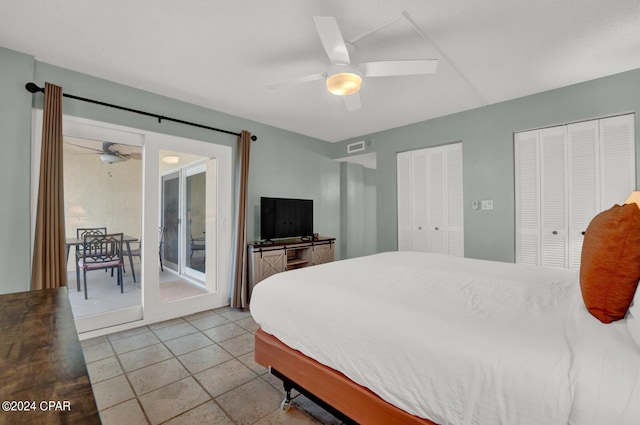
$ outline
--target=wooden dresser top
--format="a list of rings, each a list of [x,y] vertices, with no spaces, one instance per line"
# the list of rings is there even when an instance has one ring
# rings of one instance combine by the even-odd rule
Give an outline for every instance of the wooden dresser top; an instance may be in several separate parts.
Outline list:
[[[82,349],[78,337],[66,288],[60,288],[0,295],[0,402],[4,403],[0,415],[0,424],[101,424],[88,375]],[[12,407],[24,410],[24,402],[30,402],[29,411],[6,411],[7,403],[15,402]],[[61,402],[52,405],[48,402]]]

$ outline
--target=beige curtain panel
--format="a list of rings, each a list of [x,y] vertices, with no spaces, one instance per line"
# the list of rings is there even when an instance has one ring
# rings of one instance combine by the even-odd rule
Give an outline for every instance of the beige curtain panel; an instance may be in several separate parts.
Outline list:
[[[31,289],[36,290],[66,286],[66,253],[64,217],[63,172],[62,88],[45,82],[43,121],[40,171],[32,269]]]
[[[236,180],[237,188],[236,221],[236,237],[234,243],[234,263],[232,266],[232,284],[231,307],[238,308],[247,308],[249,304],[250,292],[247,276],[247,206],[250,155],[251,143],[251,134],[243,129],[238,139],[237,172],[237,176]]]

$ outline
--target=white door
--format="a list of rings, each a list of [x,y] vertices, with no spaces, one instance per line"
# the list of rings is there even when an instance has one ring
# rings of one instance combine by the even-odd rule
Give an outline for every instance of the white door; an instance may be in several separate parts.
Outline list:
[[[618,116],[599,120],[600,159],[601,210],[605,210],[616,204],[622,204],[627,198],[631,191],[635,190],[636,185],[635,158],[635,114]]]
[[[412,151],[411,196],[412,236],[412,250],[419,251],[429,251],[429,225],[428,221],[430,202],[428,198],[430,177],[428,174],[428,151],[424,150]]]
[[[587,121],[568,125],[567,130],[568,152],[568,220],[569,232],[568,239],[569,249],[568,268],[575,270],[579,270],[584,233],[591,220],[600,210],[600,184],[598,176],[599,164],[599,128],[598,121]]]
[[[410,151],[397,154],[397,202],[398,206],[397,210],[398,218],[398,251],[412,250],[413,246],[412,218],[411,211],[412,186],[411,169],[412,153]]]
[[[539,202],[540,194],[539,171],[539,134],[537,130],[515,133],[514,149],[515,163],[515,191],[516,203],[515,208],[516,242],[515,263],[539,265],[540,255],[540,245],[539,241],[540,225]]]
[[[567,268],[567,241],[568,237],[567,226],[567,206],[566,157],[565,126],[544,129],[540,131],[541,179],[541,239],[542,249],[541,264],[545,266]]]
[[[462,144],[456,144],[445,146],[446,192],[447,196],[446,209],[447,233],[447,252],[452,255],[464,257],[464,238],[463,189]]]
[[[445,208],[446,203],[445,184],[444,150],[441,148],[429,148],[427,160],[428,168],[428,213],[429,251],[437,253],[447,253],[447,245],[446,247],[447,234]]]
[[[398,240],[398,249],[444,253],[460,256],[464,256],[464,251],[462,171],[462,143],[405,152],[397,154]]]

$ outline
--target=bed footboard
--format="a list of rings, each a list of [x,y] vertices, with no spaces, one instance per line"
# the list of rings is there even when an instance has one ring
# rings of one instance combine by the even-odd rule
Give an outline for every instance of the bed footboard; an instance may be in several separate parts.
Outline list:
[[[255,359],[257,363],[269,368],[272,373],[282,379],[286,389],[288,385],[296,388],[325,408],[340,417],[357,423],[371,425],[437,425],[433,422],[414,416],[398,408],[383,400],[371,391],[355,383],[344,375],[318,362],[287,346],[273,336],[259,329],[255,334]]]

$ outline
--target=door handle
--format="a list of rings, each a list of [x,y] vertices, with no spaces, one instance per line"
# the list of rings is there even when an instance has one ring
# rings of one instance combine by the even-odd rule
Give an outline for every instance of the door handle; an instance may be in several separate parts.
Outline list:
[[[557,235],[559,233],[555,230],[553,231],[552,232],[553,235]]]

